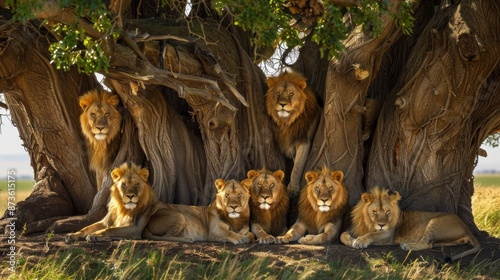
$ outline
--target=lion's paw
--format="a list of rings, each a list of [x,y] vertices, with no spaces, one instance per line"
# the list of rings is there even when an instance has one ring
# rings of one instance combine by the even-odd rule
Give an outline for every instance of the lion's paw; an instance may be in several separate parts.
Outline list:
[[[365,241],[365,240],[361,238],[358,238],[354,240],[352,244],[352,247],[355,248],[359,249],[363,248],[367,248],[369,244],[369,243]]]
[[[275,237],[271,235],[267,235],[267,236],[262,237],[258,239],[258,242],[261,244],[272,244],[276,243],[276,239]]]
[[[292,238],[291,236],[285,235],[284,236],[280,236],[276,237],[276,244],[287,244],[291,242]]]
[[[407,251],[411,250],[411,247],[407,244],[405,243],[401,243],[400,246],[403,250]]]
[[[250,240],[249,238],[245,236],[245,237],[240,238],[234,241],[233,243],[238,245],[239,244],[247,244],[251,241]]]
[[[299,243],[304,244],[311,245],[315,245],[320,243],[322,242],[317,242],[316,237],[316,235],[306,235],[298,240]]]
[[[95,234],[88,234],[85,239],[89,242],[95,242],[104,241],[104,239],[103,239],[99,236]]]
[[[70,233],[65,236],[65,241],[68,243],[70,243],[78,240],[79,239],[79,235],[76,233]]]

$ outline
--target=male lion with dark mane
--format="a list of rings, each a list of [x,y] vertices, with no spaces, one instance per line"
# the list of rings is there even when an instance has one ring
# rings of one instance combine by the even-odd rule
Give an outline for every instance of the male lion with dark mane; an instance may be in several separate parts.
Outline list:
[[[267,112],[272,118],[276,124],[275,138],[283,154],[289,158],[292,158],[294,163],[290,177],[290,181],[287,188],[291,195],[295,196],[299,190],[300,180],[304,170],[311,143],[317,128],[321,109],[318,104],[316,97],[308,86],[304,77],[297,73],[286,71],[275,77],[268,77],[267,84],[269,88],[266,94],[266,104]]]
[[[154,191],[147,181],[149,174],[148,170],[140,167],[133,163],[127,162],[116,168],[110,173],[114,183],[111,188],[110,199],[108,206],[108,213],[102,220],[84,228],[76,233],[67,234],[65,240],[69,242],[84,238],[88,241],[105,241],[115,239],[140,239],[145,228],[151,216],[167,206],[156,199]]]
[[[348,231],[342,233],[341,240],[343,244],[357,248],[365,248],[371,245],[399,245],[402,249],[415,251],[428,249],[440,246],[450,246],[470,243],[473,248],[447,259],[453,261],[477,252],[481,249],[481,245],[459,217],[455,214],[439,212],[407,211],[401,211],[398,204],[401,197],[398,192],[394,192],[380,187],[374,187],[368,192],[362,194],[361,199],[351,212],[352,224]]]
[[[313,245],[324,244],[332,241],[338,238],[342,225],[342,219],[344,214],[347,209],[348,195],[347,189],[343,184],[343,179],[344,175],[342,171],[331,171],[324,166],[320,174],[314,171],[308,171],[305,175],[307,186],[302,189],[299,201],[298,217],[296,223],[289,229],[285,235],[276,238],[276,243],[287,243],[298,240],[299,243]],[[307,231],[309,234],[304,236]]]
[[[215,184],[217,191],[215,200],[209,206],[194,206],[174,204],[169,204],[152,216],[144,232],[143,237],[152,240],[164,240],[169,241],[173,238],[177,238],[189,241],[206,241],[229,242],[236,244],[245,244],[255,240],[254,234],[250,232],[249,225],[250,212],[248,203],[250,196],[249,192],[250,182],[239,182],[235,180],[224,181],[223,179],[216,179]]]
[[[120,132],[122,117],[117,108],[120,101],[118,95],[102,90],[91,90],[80,97],[79,104],[83,111],[80,116],[80,120],[82,131],[86,139],[90,165],[90,169],[96,172],[97,187],[100,189],[104,175],[109,170],[118,150],[120,142]]]
[[[271,244],[276,242],[275,236],[285,234],[287,227],[287,219],[289,203],[289,197],[285,186],[282,182],[285,176],[283,171],[279,170],[272,172],[264,168],[261,170],[251,170],[247,172],[248,182],[243,182],[246,184],[251,184],[250,193],[251,198],[250,203],[251,214],[250,219],[251,230],[255,235],[259,243],[264,244]]]

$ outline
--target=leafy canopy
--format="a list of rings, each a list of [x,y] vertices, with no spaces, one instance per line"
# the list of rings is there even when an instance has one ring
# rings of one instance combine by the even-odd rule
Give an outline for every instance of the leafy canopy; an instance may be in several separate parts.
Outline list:
[[[279,43],[294,47],[302,45],[307,34],[312,34],[312,40],[320,46],[321,53],[329,58],[336,57],[342,52],[343,48],[342,40],[346,39],[351,25],[361,26],[363,31],[375,37],[382,32],[382,15],[390,15],[400,25],[405,33],[410,33],[412,29],[414,20],[411,9],[413,0],[402,0],[399,11],[395,14],[389,13],[389,0],[369,0],[359,1],[359,6],[344,7],[336,6],[325,1],[322,3],[324,10],[316,15],[315,23],[300,27],[295,24],[301,20],[300,12],[291,12],[290,7],[290,2],[286,0],[217,0],[213,2],[215,11],[222,16],[231,16],[235,25],[253,34],[252,43],[255,47],[266,46],[275,46]],[[111,36],[114,40],[118,36],[113,32],[114,24],[104,3],[100,0],[62,0],[57,2],[60,8],[69,8],[74,12],[75,20],[73,24],[66,25],[61,23],[52,24],[47,21],[46,26],[59,40],[51,45],[50,49],[52,61],[58,69],[68,70],[72,65],[76,65],[81,72],[92,73],[105,69],[110,65],[102,47],[104,38]],[[35,17],[34,11],[41,10],[44,1],[38,0],[27,0],[23,1],[7,0],[6,3],[15,13],[14,19],[26,21]],[[95,29],[103,35],[99,38],[93,38],[87,35],[77,23],[80,18],[90,19]],[[177,1],[161,0],[163,8],[173,5]],[[349,17],[349,24],[344,20]],[[186,13],[186,17],[192,16]]]

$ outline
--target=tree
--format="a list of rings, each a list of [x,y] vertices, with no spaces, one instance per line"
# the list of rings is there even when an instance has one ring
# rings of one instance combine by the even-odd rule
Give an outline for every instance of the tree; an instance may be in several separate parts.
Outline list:
[[[499,60],[500,44],[499,4],[494,1],[408,1],[252,1],[250,5],[244,1],[111,1],[104,5],[97,1],[72,1],[66,7],[53,0],[46,0],[30,6],[26,3],[1,1],[0,58],[0,92],[5,92],[6,102],[30,155],[36,182],[33,195],[17,205],[17,227],[26,224],[27,233],[46,230],[72,231],[103,217],[111,183],[109,175],[104,178],[101,190],[97,192],[94,175],[90,172],[78,120],[79,110],[77,99],[84,92],[100,85],[91,73],[97,71],[106,77],[104,84],[120,96],[123,107],[123,124],[120,150],[113,165],[132,160],[149,168],[152,174],[151,182],[162,201],[206,205],[214,196],[213,182],[218,178],[244,178],[247,170],[262,167],[287,170],[291,168],[273,140],[273,125],[265,111],[265,75],[257,65],[271,56],[276,46],[286,46],[281,62],[291,54],[297,54],[297,60],[289,67],[304,74],[322,102],[322,116],[305,169],[316,169],[323,165],[343,171],[350,196],[349,203],[352,207],[365,189],[375,185],[383,185],[401,192],[405,209],[457,212],[477,234],[470,203],[473,190],[473,170],[482,141],[500,130]]]

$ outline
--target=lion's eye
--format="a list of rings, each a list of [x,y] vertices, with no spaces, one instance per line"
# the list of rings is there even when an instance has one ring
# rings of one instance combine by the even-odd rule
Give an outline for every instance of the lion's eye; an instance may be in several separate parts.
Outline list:
[[[96,114],[95,113],[91,113],[91,117],[96,118]]]
[[[377,211],[375,210],[373,210],[373,214],[376,215],[377,215]]]
[[[315,188],[316,192],[319,192],[320,191],[319,187],[317,187]]]
[[[227,193],[224,195],[228,198],[229,198],[229,194]]]
[[[122,183],[121,186],[121,187],[125,189],[126,188],[126,184]]]
[[[329,191],[332,191],[333,189],[333,187],[331,187],[330,186]]]
[[[262,188],[262,185],[261,184],[257,184],[258,187],[261,188]]]
[[[270,188],[273,188],[274,187],[274,183],[270,185]]]
[[[288,95],[289,97],[290,95],[290,97],[294,95],[293,91],[292,93],[291,91]]]
[[[239,199],[242,195],[241,192],[240,194],[238,194]]]
[[[389,210],[387,210],[386,213],[386,215],[389,215],[391,211]]]
[[[109,113],[107,113],[103,116],[106,117],[110,116],[109,115]]]
[[[135,184],[134,187],[136,189],[138,189],[139,185],[140,184]]]

